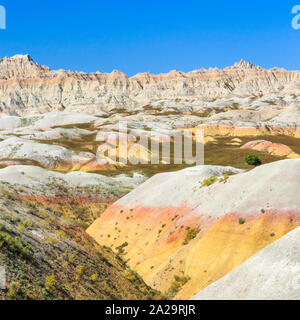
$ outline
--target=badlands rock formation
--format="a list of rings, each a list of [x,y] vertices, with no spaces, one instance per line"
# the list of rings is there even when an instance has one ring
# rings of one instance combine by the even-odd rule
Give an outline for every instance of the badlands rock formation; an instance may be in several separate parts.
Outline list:
[[[155,176],[109,207],[87,231],[100,243],[111,247],[117,251],[121,248],[125,258],[129,260],[129,264],[143,276],[147,283],[172,297],[183,299],[189,298],[231,271],[260,250],[300,225],[300,199],[298,195],[300,179],[300,160],[295,159],[275,162],[245,172],[229,167],[200,166],[173,173],[164,173]]]
[[[243,160],[248,149],[239,149],[240,145],[253,141],[253,137],[266,138],[274,144],[268,147],[269,157],[264,154],[266,144],[261,148],[257,146],[251,150],[258,150],[263,158],[264,163],[288,157],[296,157],[300,152],[298,140],[300,136],[300,122],[299,117],[300,111],[296,98],[285,100],[286,107],[280,106],[279,96],[266,96],[262,99],[258,98],[254,100],[226,99],[201,105],[166,101],[151,103],[146,106],[133,108],[123,113],[115,111],[93,115],[65,112],[53,112],[31,116],[21,117],[4,115],[0,117],[0,146],[1,150],[0,163],[2,167],[19,164],[37,165],[48,169],[66,172],[78,170],[88,172],[95,172],[120,169],[124,165],[119,161],[125,157],[120,150],[118,145],[121,138],[126,138],[128,143],[128,156],[134,156],[139,164],[147,163],[153,154],[150,149],[150,145],[156,142],[160,144],[174,144],[175,136],[183,132],[191,132],[193,136],[193,143],[200,142],[196,136],[198,129],[204,129],[204,144],[219,146],[215,148],[207,147],[205,155],[209,164],[229,164],[245,168]],[[221,159],[224,154],[228,154],[228,161],[222,163]],[[148,146],[141,146],[141,138],[148,142]],[[112,137],[116,139],[116,146],[109,144]],[[168,163],[161,157],[160,164]],[[271,99],[268,103],[262,101],[266,99]],[[227,149],[223,146],[233,146]],[[109,155],[104,154],[107,149]]]
[[[193,297],[193,300],[280,300],[300,300],[300,248],[299,244],[300,236],[300,226],[281,238],[260,251],[234,270],[222,278],[201,291]]]
[[[125,109],[145,105],[151,102],[164,99],[173,101],[192,102],[201,104],[207,100],[214,100],[220,98],[237,96],[242,97],[256,96],[268,94],[298,95],[300,88],[300,73],[296,71],[289,71],[278,68],[267,70],[253,65],[242,60],[233,66],[222,69],[200,69],[186,73],[174,70],[166,74],[155,75],[148,73],[140,73],[130,78],[118,70],[108,74],[98,72],[89,74],[81,72],[61,70],[54,71],[33,61],[29,55],[17,55],[12,57],[5,57],[0,62],[0,107],[2,112],[18,115],[27,115],[36,112],[58,111],[67,110],[72,111],[79,110],[91,113],[96,113],[102,110],[108,111],[114,108]]]
[[[32,163],[52,170],[67,171],[78,169],[95,159],[95,155],[87,152],[75,152],[60,146],[44,144],[15,137],[13,137],[0,142],[0,163],[7,159],[14,160],[22,159],[22,161],[27,160]]]
[[[225,161],[226,166],[231,164],[243,168],[242,161],[246,151],[238,151],[238,146],[253,140],[253,138],[284,144],[296,154],[300,153],[299,147],[294,148],[295,139],[300,138],[300,100],[297,94],[299,72],[276,69],[266,70],[243,61],[223,70],[214,69],[193,71],[188,73],[174,72],[162,75],[140,74],[130,78],[116,71],[111,74],[96,73],[92,74],[61,70],[53,71],[36,63],[28,56],[17,55],[11,58],[5,58],[0,61],[0,106],[2,113],[0,120],[0,137],[3,153],[0,160],[1,167],[19,164],[38,165],[48,169],[67,172],[77,170],[89,172],[121,169],[120,159],[124,157],[118,146],[114,149],[106,143],[112,135],[119,136],[120,126],[129,143],[128,152],[138,150],[133,153],[138,162],[145,163],[153,156],[147,147],[140,147],[139,141],[140,137],[162,144],[174,141],[174,135],[187,130],[194,134],[194,141],[198,141],[195,134],[198,129],[204,129],[204,144],[229,145],[237,147],[222,152],[234,155],[235,162]],[[286,152],[272,152],[267,156],[263,155],[263,161],[267,162],[294,156]],[[221,154],[214,149],[207,148],[206,158],[209,164],[214,164],[216,159],[220,159]],[[98,157],[102,150],[109,150],[111,154]],[[282,136],[287,137],[284,143],[279,142]],[[219,137],[229,138],[230,141],[218,140]],[[234,138],[244,138],[239,142],[232,141]],[[160,159],[160,164],[169,163],[164,159]]]
[[[26,200],[61,211],[70,220],[78,223],[82,226],[87,227],[112,203],[126,194],[131,191],[146,180],[144,176],[136,173],[131,178],[123,174],[113,177],[108,177],[98,174],[93,174],[82,172],[72,172],[65,174],[51,171],[35,166],[25,165],[24,166],[15,165],[0,170],[0,182],[12,185],[17,189],[15,196],[21,199]]]
[[[79,224],[66,215],[65,207],[54,207],[55,203],[47,204],[20,195],[29,195],[37,190],[42,191],[43,187],[47,187],[43,194],[51,193],[55,188],[59,190],[62,182],[56,184],[52,181],[53,186],[49,188],[50,183],[43,185],[50,178],[65,177],[58,173],[51,174],[42,169],[26,167],[0,169],[0,248],[0,265],[6,267],[6,284],[4,290],[0,289],[0,300],[54,300],[95,299],[99,300],[108,299],[148,299],[161,298],[158,294],[145,284],[143,280],[109,249],[100,246],[81,228]],[[85,174],[71,174],[64,180],[72,183],[67,186],[71,194],[75,186],[82,183],[82,179]],[[102,177],[91,177],[91,185]],[[84,220],[83,212],[77,217]]]
[[[46,261],[53,261],[49,271],[54,273],[57,288],[36,288],[31,297],[78,298],[152,298],[156,295],[120,260],[121,255],[153,287],[163,292],[170,298],[189,298],[248,261],[252,266],[251,257],[265,248],[268,256],[268,246],[300,225],[300,202],[298,194],[300,179],[300,159],[277,161],[288,158],[297,158],[300,153],[300,72],[275,68],[267,70],[242,60],[231,67],[223,69],[198,70],[186,73],[175,71],[158,75],[144,73],[129,77],[117,70],[109,74],[54,70],[35,62],[26,54],[0,60],[0,168],[0,198],[4,214],[0,216],[0,246],[5,246],[5,255],[0,255],[0,259],[8,259],[16,253],[13,249],[17,244],[20,269],[32,279],[37,270],[35,264],[44,266]],[[205,166],[193,166],[179,162],[174,150],[177,134],[190,133],[190,150],[200,142],[205,144]],[[24,299],[24,292],[13,285],[14,265],[10,265],[8,296]],[[101,287],[98,282],[99,270],[88,266],[102,263],[105,250],[109,253],[108,261],[114,265],[110,274],[107,265],[102,266]],[[264,165],[250,171],[251,167],[244,162],[247,154],[259,155]],[[97,245],[82,229],[89,227],[88,232],[98,243],[111,247],[119,256]],[[82,275],[79,293],[72,286],[74,273]],[[170,160],[162,154],[163,147],[170,147]],[[238,278],[230,290],[234,294],[239,286]],[[34,256],[33,264],[27,269],[27,257]],[[22,279],[18,279],[19,287],[29,288]],[[66,286],[67,291],[61,292],[58,279]],[[134,290],[131,283],[142,286],[142,291]],[[42,241],[48,245],[45,252],[40,250]],[[42,274],[38,281],[45,283],[47,274]],[[158,155],[149,147],[159,145]],[[148,163],[153,156],[159,158],[155,164]],[[77,266],[88,254],[87,264]],[[199,129],[204,130],[204,140],[197,134]],[[121,146],[122,138],[127,140],[126,149]],[[96,246],[101,254],[94,259]],[[137,160],[126,165],[122,160]],[[86,282],[94,293],[89,295]],[[105,282],[109,275],[114,282]],[[23,246],[26,241],[30,243],[29,248]],[[245,274],[245,267],[241,267],[241,274]],[[92,249],[86,243],[93,242]]]
[[[262,151],[269,153],[272,155],[279,156],[283,156],[289,158],[300,158],[300,155],[294,152],[293,151],[292,149],[287,146],[283,144],[273,143],[269,141],[261,140],[257,140],[255,141],[251,141],[240,147],[243,149],[249,149],[253,150]]]

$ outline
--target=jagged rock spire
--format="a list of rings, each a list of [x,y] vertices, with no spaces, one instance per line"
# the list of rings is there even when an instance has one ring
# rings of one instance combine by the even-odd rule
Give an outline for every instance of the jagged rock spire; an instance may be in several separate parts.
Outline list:
[[[242,59],[240,61],[235,63],[234,66],[236,68],[245,69],[249,69],[260,68],[256,66],[253,63],[245,61],[246,60]]]

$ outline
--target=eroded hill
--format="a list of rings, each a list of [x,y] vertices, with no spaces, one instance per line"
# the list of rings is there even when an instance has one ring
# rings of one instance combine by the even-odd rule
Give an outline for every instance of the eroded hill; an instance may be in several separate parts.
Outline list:
[[[300,160],[294,159],[275,162],[245,172],[229,167],[203,166],[185,169],[179,172],[158,174],[109,207],[87,231],[92,236],[101,244],[105,244],[117,252],[121,249],[122,254],[128,259],[130,266],[143,276],[147,283],[174,298],[186,299],[220,278],[238,266],[257,252],[300,225],[300,201],[298,194],[300,179]]]
[[[123,73],[115,70],[109,74],[97,72],[88,74],[83,72],[60,70],[54,71],[33,61],[29,55],[16,55],[12,57],[6,57],[0,60],[0,111],[13,114],[26,115],[36,112],[63,111],[63,110],[95,113],[101,110],[106,111],[114,108],[123,109],[146,105],[154,101],[165,100],[185,102],[201,104],[208,100],[213,101],[220,98],[237,96],[238,97],[258,96],[268,94],[299,95],[300,71],[289,71],[279,68],[267,70],[242,60],[229,67],[223,69],[211,68],[207,70],[201,69],[185,73],[181,71],[174,70],[164,74],[140,73],[130,78]]]
[[[0,186],[0,265],[6,267],[6,290],[0,290],[0,299],[155,299],[160,297],[157,292],[148,287],[138,275],[128,267],[122,259],[108,248],[98,245],[80,226],[85,224],[87,219],[82,210],[77,216],[75,212],[71,215],[72,210],[65,205],[59,206],[52,201],[47,202],[44,198],[40,199],[37,194],[43,190],[45,195],[50,197],[51,192],[59,190],[63,182],[47,186],[43,172],[39,172],[40,176],[34,176],[35,170],[24,167],[12,167],[9,172],[0,170],[1,179]],[[73,193],[76,189],[75,184],[69,183],[69,199],[77,198]],[[64,188],[64,194],[58,197],[67,197],[67,192]],[[81,192],[79,187],[77,193]],[[48,177],[52,175],[48,172]]]
[[[222,278],[198,293],[192,299],[203,300],[269,300],[300,300],[300,288],[299,275],[300,267],[299,263],[300,259],[300,249],[299,245],[300,235],[300,228],[298,227],[281,238],[260,251],[234,270]]]

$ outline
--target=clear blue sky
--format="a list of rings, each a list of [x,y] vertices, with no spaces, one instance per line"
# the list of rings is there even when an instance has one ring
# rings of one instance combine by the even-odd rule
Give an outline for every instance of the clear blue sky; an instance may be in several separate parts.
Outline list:
[[[7,16],[7,30],[0,30],[0,57],[29,53],[37,62],[48,65],[55,70],[61,68],[90,72],[95,71],[108,72],[117,69],[131,75],[136,73],[149,71],[153,73],[166,72],[173,69],[187,71],[204,67],[225,67],[242,58],[264,67],[280,66],[289,69],[300,69],[300,31],[293,30],[291,26],[291,9],[298,1],[282,0],[239,0],[216,1],[186,0],[140,0],[114,1],[92,0],[78,1],[0,0],[0,4],[6,6]]]

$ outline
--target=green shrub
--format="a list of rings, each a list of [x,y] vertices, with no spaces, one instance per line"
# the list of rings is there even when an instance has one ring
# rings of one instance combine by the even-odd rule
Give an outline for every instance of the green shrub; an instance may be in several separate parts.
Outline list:
[[[84,271],[84,267],[82,265],[78,265],[76,268],[76,272],[78,275],[82,275]]]
[[[7,299],[12,300],[14,300],[20,298],[21,295],[22,297],[22,291],[21,286],[19,282],[12,282],[11,284],[10,282],[10,287],[6,295]]]
[[[229,175],[225,173],[222,179],[221,177],[219,180],[220,183],[226,183],[229,178]]]
[[[45,285],[45,289],[48,290],[50,290],[54,285],[55,287],[56,281],[55,277],[54,275],[50,275],[46,277]]]
[[[174,280],[172,283],[170,288],[166,294],[166,296],[170,299],[172,299],[181,289],[191,278],[188,276],[182,276],[174,275]]]
[[[196,228],[192,229],[189,227],[187,227],[186,230],[187,231],[185,239],[183,242],[183,245],[187,245],[190,241],[196,237],[201,230],[200,228]]]
[[[241,218],[239,220],[239,224],[244,224],[245,222],[245,220]]]
[[[201,188],[202,187],[207,187],[213,184],[218,180],[217,177],[213,176],[212,176],[208,178],[203,180]]]
[[[98,274],[93,274],[92,276],[91,274],[90,280],[94,282],[97,281],[98,281],[99,277]]]
[[[245,157],[245,162],[249,165],[258,166],[262,164],[262,162],[258,156],[254,155],[249,155]]]
[[[118,250],[118,254],[120,254],[124,253],[125,250],[123,249],[128,246],[128,242],[124,242],[124,243],[117,247],[115,248]]]
[[[0,248],[2,247],[6,247],[9,251],[14,252],[17,254],[19,254],[24,258],[29,260],[32,259],[32,255],[28,246],[28,243],[24,240],[17,236],[13,236],[8,233],[6,229],[4,232],[0,232]]]
[[[14,299],[16,294],[15,293],[13,289],[11,288],[10,288],[7,293],[6,296],[6,298],[10,300]]]

